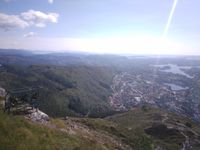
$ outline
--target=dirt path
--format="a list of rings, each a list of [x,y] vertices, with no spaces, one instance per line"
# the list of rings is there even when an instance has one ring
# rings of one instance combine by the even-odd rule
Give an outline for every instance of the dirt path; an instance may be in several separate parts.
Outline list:
[[[183,133],[185,132],[181,132],[181,133],[185,138],[185,143],[184,141],[183,146],[181,150],[191,150],[190,142],[190,138],[185,134]]]
[[[76,135],[83,138],[87,140],[96,143],[100,143],[98,144],[102,145],[103,149],[108,150],[110,145],[115,146],[115,149],[118,150],[131,150],[132,148],[128,145],[122,142],[119,138],[109,134],[109,133],[102,131],[93,129],[85,125],[70,118],[66,119],[68,120],[64,120],[60,119],[61,122],[63,122],[64,127],[59,127],[51,121],[46,121],[38,122],[38,121],[35,123],[41,124],[49,128],[63,132],[67,134]],[[30,118],[26,118],[29,119],[30,121]]]

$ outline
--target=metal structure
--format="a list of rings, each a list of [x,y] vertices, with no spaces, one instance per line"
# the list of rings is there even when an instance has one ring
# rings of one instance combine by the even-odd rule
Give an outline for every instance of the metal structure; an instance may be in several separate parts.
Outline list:
[[[17,107],[19,105],[23,105],[27,104],[31,106],[33,108],[37,108],[37,106],[39,95],[39,89],[41,88],[19,88],[21,89],[16,89],[7,91],[6,98],[5,96],[5,101],[4,112],[10,112],[10,109],[13,107]]]

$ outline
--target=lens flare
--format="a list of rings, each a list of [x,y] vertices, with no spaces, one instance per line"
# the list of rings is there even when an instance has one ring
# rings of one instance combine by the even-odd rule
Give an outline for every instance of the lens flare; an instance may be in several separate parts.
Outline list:
[[[164,39],[167,35],[169,30],[169,26],[170,27],[173,16],[178,2],[178,0],[174,0],[174,1],[170,14],[168,18],[167,25],[166,23],[165,29],[163,35]]]

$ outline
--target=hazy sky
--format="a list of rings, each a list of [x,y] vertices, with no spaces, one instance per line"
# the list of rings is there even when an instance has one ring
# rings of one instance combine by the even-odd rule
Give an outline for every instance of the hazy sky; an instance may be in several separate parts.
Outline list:
[[[0,48],[11,48],[37,50],[51,50],[55,51],[62,50],[73,50],[94,52],[103,53],[122,53],[145,54],[200,54],[200,21],[199,17],[200,11],[200,0],[178,0],[174,11],[168,32],[164,38],[163,35],[175,0],[0,0]]]

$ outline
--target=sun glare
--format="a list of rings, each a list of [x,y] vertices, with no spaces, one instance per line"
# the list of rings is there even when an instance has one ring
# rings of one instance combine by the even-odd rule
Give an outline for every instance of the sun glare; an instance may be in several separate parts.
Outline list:
[[[178,1],[179,0],[174,0],[174,2],[171,10],[168,18],[167,23],[164,30],[163,37],[166,37],[168,33],[170,25],[171,25],[171,22],[174,15],[174,11],[175,12]]]
[[[139,36],[131,37],[113,37],[97,39],[71,39],[68,43],[70,47],[75,47],[84,51],[92,50],[91,51],[91,52],[104,53],[111,53],[120,54],[124,53],[129,54],[157,54],[155,55],[164,54],[170,54],[168,53],[176,54],[180,51],[178,50],[183,50],[183,46],[177,42],[174,41],[167,38],[155,37],[154,36],[138,35]]]

